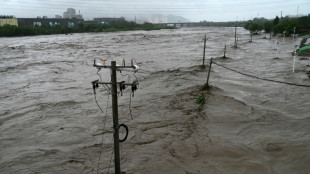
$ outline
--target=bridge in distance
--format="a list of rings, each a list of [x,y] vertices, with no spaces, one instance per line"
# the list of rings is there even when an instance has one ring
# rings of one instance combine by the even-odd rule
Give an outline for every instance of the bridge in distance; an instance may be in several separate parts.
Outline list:
[[[198,26],[203,26],[203,23],[199,22],[179,22],[175,23],[153,23],[154,25],[167,26],[181,27],[185,27]]]
[[[224,22],[214,22],[210,21],[210,22],[205,21],[203,22],[178,22],[160,23],[152,23],[155,25],[167,26],[182,27],[186,27],[203,26],[209,26],[226,27],[243,27],[246,22],[247,21],[242,21],[236,22],[238,21]]]

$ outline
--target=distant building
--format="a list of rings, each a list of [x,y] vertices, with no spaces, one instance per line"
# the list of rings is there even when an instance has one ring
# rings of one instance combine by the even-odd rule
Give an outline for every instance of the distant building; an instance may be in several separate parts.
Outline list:
[[[152,23],[167,23],[168,22],[168,18],[164,16],[162,17],[149,17],[147,18],[147,22]]]
[[[76,14],[76,10],[73,8],[68,8],[66,12],[63,13],[63,18],[74,19],[72,18],[83,19],[83,16],[79,13],[80,14]]]
[[[94,18],[94,20],[92,21],[88,21],[88,23],[96,23],[100,24],[105,23],[103,24],[108,24],[112,22],[123,21],[125,21],[125,18],[121,17],[122,18],[107,18],[102,17],[98,18]]]
[[[19,18],[17,19],[19,27],[20,26],[26,25],[37,26],[63,26],[72,27],[77,25],[81,23],[84,23],[84,20],[82,19],[75,19],[77,18],[72,19],[64,18],[61,19],[57,18]]]
[[[18,26],[18,22],[17,19],[13,16],[7,16],[1,15],[0,18],[0,26],[7,25],[11,25]]]
[[[75,16],[77,17],[75,18],[79,19],[83,19],[83,16],[80,14],[79,14]]]
[[[55,15],[56,20],[57,19],[61,19],[63,17],[60,15]]]

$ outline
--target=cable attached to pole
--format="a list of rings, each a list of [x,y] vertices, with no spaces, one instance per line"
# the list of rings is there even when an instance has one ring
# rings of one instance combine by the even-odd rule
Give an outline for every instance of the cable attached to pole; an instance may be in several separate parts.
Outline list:
[[[268,79],[255,76],[250,74],[244,73],[241,72],[230,68],[226,67],[215,62],[211,62],[219,66],[234,72],[242,75],[257,79],[265,81],[267,81],[271,82],[284,84],[289,85],[301,87],[310,87],[310,85],[296,84],[288,82],[286,82],[275,80]]]

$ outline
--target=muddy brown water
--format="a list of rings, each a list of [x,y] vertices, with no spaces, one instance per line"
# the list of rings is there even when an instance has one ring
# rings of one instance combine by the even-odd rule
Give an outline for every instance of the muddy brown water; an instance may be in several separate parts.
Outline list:
[[[250,36],[244,29],[238,27],[238,49],[233,48],[234,40],[234,28],[211,28],[184,28],[176,30],[136,31],[109,33],[83,34],[4,38],[0,39],[1,104],[0,117],[0,173],[114,173],[112,154],[113,146],[111,108],[111,100],[106,89],[101,86],[97,91],[97,99],[104,112],[103,114],[97,107],[90,82],[100,78],[92,64],[94,58],[106,58],[108,65],[112,59],[121,65],[124,58],[128,64],[133,57],[142,70],[133,76],[133,72],[128,70],[118,75],[119,80],[128,80],[128,73],[131,80],[139,79],[139,89],[135,92],[134,97],[130,98],[130,88],[124,91],[123,96],[119,95],[119,111],[120,123],[126,122],[129,128],[128,140],[121,144],[121,169],[127,173],[168,173],[253,174],[307,174],[310,170],[310,88],[292,86],[253,79],[222,68],[213,63],[210,78],[211,90],[201,90],[206,81],[208,67],[204,70],[199,67],[202,61],[203,37],[207,33],[206,59],[214,58],[217,63],[242,72],[280,81],[309,85],[310,57],[297,56],[295,73],[292,73],[293,47],[292,38],[285,38],[285,42],[280,38],[279,55],[276,59],[275,40],[263,34],[254,36],[252,44],[249,42]],[[103,69],[99,72],[102,81],[110,81],[110,70]],[[201,93],[205,94],[206,103],[199,108],[196,102]],[[225,43],[227,47],[226,59],[222,58]],[[132,120],[130,113],[130,107],[132,111]]]

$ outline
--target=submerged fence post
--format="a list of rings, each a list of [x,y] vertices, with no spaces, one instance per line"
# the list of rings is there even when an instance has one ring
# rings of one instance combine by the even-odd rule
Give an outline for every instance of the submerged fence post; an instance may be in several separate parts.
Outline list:
[[[234,45],[237,49],[237,26],[235,26],[235,43]]]
[[[206,84],[207,90],[209,87],[209,83],[208,85],[209,81],[210,74],[212,63],[212,58],[211,58],[208,72],[207,80]]]
[[[202,67],[205,68],[205,55],[206,41],[206,35],[205,33],[204,43],[203,56],[203,62]]]
[[[297,53],[296,50],[298,46],[299,45],[295,45],[294,47],[295,51],[294,49],[294,54],[293,67],[293,74],[295,71],[295,67],[296,57]]]
[[[278,58],[278,52],[279,42],[277,42],[277,48],[276,46],[277,51],[276,54],[276,58]]]
[[[252,42],[253,33],[251,33],[250,36],[250,42]]]
[[[224,49],[224,54],[223,58],[226,58],[226,43]]]

